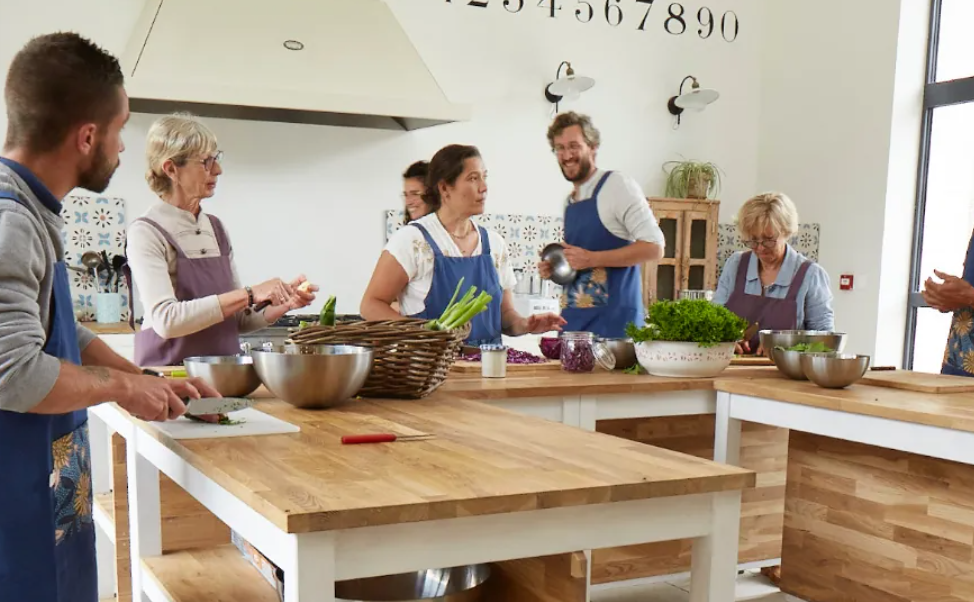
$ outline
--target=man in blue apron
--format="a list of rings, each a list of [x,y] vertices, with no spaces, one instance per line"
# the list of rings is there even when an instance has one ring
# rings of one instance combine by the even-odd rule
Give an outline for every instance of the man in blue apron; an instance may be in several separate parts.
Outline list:
[[[33,38],[13,59],[5,82],[8,128],[0,160],[0,314],[0,600],[32,602],[96,602],[97,595],[87,407],[114,400],[138,418],[163,421],[186,411],[180,398],[219,394],[208,387],[147,376],[75,322],[62,241],[61,199],[76,187],[103,192],[119,163],[120,131],[129,115],[122,74],[115,59],[81,37],[66,33]]]
[[[937,282],[930,278],[925,281],[923,297],[930,306],[944,313],[953,312],[953,319],[948,336],[941,374],[974,377],[974,236],[972,236],[965,259],[962,277],[958,277],[935,270],[935,274],[942,282]]]
[[[588,331],[607,338],[625,337],[625,326],[631,322],[642,327],[645,315],[642,294],[640,265],[661,258],[664,241],[663,234],[640,186],[633,179],[618,172],[599,170],[595,163],[601,135],[588,116],[569,112],[557,116],[548,131],[548,140],[565,178],[575,186],[567,201],[564,216],[565,257],[578,274],[575,281],[564,288],[561,316],[567,321],[565,331]],[[550,277],[550,266],[541,261],[538,271],[542,277]]]

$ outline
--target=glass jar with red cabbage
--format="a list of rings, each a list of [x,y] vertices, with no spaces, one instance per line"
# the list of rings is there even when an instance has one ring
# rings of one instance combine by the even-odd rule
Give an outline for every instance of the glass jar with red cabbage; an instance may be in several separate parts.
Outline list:
[[[560,357],[563,370],[572,373],[587,373],[593,371],[596,363],[594,350],[595,340],[592,332],[564,332],[561,336],[561,344]]]

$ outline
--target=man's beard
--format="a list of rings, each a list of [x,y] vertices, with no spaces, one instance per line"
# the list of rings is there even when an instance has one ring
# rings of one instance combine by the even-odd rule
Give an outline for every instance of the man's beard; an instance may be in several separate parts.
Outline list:
[[[114,166],[110,162],[101,143],[96,149],[92,164],[83,172],[78,176],[78,187],[96,193],[101,193],[106,190],[115,171],[119,167],[120,163],[116,162]]]
[[[573,177],[569,177],[565,171],[565,167],[561,166],[561,170],[565,179],[573,183],[577,183],[585,181],[591,174],[592,170],[592,163],[586,158],[580,158],[578,161],[578,173]]]

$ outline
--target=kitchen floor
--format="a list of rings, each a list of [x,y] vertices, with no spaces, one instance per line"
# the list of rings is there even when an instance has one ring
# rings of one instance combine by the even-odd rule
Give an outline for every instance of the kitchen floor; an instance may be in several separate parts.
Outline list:
[[[689,602],[689,578],[668,583],[660,583],[648,585],[636,585],[596,590],[592,596],[592,602]],[[788,598],[769,582],[766,578],[755,572],[747,572],[739,577],[737,583],[736,600],[756,602],[787,602]]]

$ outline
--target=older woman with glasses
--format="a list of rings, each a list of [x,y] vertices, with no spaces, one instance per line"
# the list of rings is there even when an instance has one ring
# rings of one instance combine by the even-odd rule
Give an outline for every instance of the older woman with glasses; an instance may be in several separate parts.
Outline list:
[[[204,124],[188,115],[177,114],[161,118],[152,125],[148,135],[146,180],[161,200],[130,225],[127,238],[127,254],[132,279],[144,309],[143,324],[135,339],[135,363],[141,366],[161,366],[178,365],[187,357],[201,355],[237,355],[240,350],[239,334],[264,328],[291,310],[307,306],[313,301],[317,287],[307,284],[303,276],[289,282],[274,278],[250,287],[240,283],[233,260],[233,248],[222,222],[214,216],[202,211],[201,203],[214,195],[218,178],[222,173],[222,152],[218,151],[216,138]]]
[[[749,199],[741,208],[737,218],[738,230],[750,251],[736,253],[725,262],[713,301],[727,308],[762,330],[808,330],[831,331],[835,328],[829,276],[824,269],[795,250],[787,241],[798,231],[798,214],[792,201],[783,193],[764,193]],[[761,353],[757,332],[751,338],[738,344],[738,353]]]

